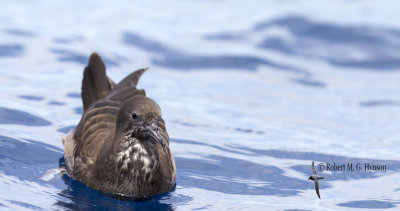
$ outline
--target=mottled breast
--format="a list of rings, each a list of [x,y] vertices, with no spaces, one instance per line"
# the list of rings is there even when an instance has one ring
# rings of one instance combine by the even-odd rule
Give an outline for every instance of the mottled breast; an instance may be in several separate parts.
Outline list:
[[[155,170],[159,168],[157,155],[152,153],[152,151],[147,149],[150,146],[146,146],[146,143],[142,143],[135,138],[130,137],[126,137],[127,141],[120,145],[123,149],[117,155],[115,160],[118,164],[117,169],[119,170],[118,179],[118,187],[117,194],[124,193],[132,193],[132,195],[140,195],[140,193],[134,193],[140,191],[145,191],[145,187],[149,187],[153,181],[152,175]]]

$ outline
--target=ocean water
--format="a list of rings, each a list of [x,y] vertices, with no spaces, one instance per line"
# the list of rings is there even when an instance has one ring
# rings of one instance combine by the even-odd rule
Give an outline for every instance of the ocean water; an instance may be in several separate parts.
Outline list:
[[[0,1],[0,115],[0,210],[89,210],[93,209],[118,210],[290,210],[398,210],[400,206],[400,27],[397,1],[271,1],[211,0],[139,1],[24,1]],[[80,91],[83,70],[91,52],[98,52],[106,62],[108,75],[116,82],[137,68],[150,67],[137,85],[161,106],[171,140],[170,146],[175,157],[177,169],[177,184],[175,190],[141,202],[118,200],[89,188],[56,170],[64,165],[61,136],[77,125],[82,114]],[[313,181],[306,180],[312,174],[311,161],[315,161],[318,174],[325,177],[320,183],[321,200],[315,193]],[[385,171],[365,171],[365,164],[385,166]],[[346,165],[345,170],[326,170],[326,164]],[[360,165],[364,170],[347,170],[347,164]],[[321,162],[325,168],[323,172],[317,168]]]

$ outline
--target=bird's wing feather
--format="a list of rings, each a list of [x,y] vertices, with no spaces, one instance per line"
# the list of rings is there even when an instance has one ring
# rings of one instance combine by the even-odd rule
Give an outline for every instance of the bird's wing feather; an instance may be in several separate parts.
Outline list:
[[[319,186],[318,180],[314,180],[315,184],[315,189],[318,196],[320,199]]]
[[[314,160],[312,163],[312,170],[314,175],[316,175],[316,171],[314,165]]]
[[[80,121],[75,131],[74,138],[76,142],[75,156],[85,157],[89,157],[95,162],[97,155],[102,148],[104,143],[108,140],[113,138],[115,129],[115,124],[118,112],[120,108],[121,103],[112,101],[104,100],[100,100],[89,107],[87,112],[85,112]]]

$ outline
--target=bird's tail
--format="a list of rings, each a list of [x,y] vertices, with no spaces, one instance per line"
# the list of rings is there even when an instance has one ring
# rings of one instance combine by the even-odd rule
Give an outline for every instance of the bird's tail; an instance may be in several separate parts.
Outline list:
[[[89,59],[89,63],[85,69],[82,84],[82,97],[84,112],[88,109],[90,105],[99,100],[102,99],[111,91],[115,84],[113,81],[106,76],[106,71],[105,66],[100,56],[96,53],[92,53]]]
[[[143,89],[137,89],[136,86],[141,76],[147,69],[148,68],[143,68],[135,71],[127,76],[117,84],[114,86],[110,93],[106,98],[106,99],[114,101],[124,101],[127,99],[136,95],[140,95],[145,96],[145,90]]]

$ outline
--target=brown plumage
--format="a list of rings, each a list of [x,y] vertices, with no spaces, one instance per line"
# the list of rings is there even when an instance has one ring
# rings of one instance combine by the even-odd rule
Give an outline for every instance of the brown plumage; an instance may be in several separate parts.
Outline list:
[[[84,77],[82,83],[82,97],[84,113],[74,133],[71,131],[63,137],[64,153],[67,170],[71,176],[89,187],[111,194],[139,198],[150,196],[170,191],[175,184],[176,176],[176,171],[174,159],[169,147],[169,138],[165,127],[165,123],[161,116],[161,109],[153,100],[145,96],[145,90],[135,88],[140,77],[146,69],[140,69],[130,74],[117,84],[106,76],[105,65],[97,54],[93,53],[90,57],[88,66],[84,69]]]

